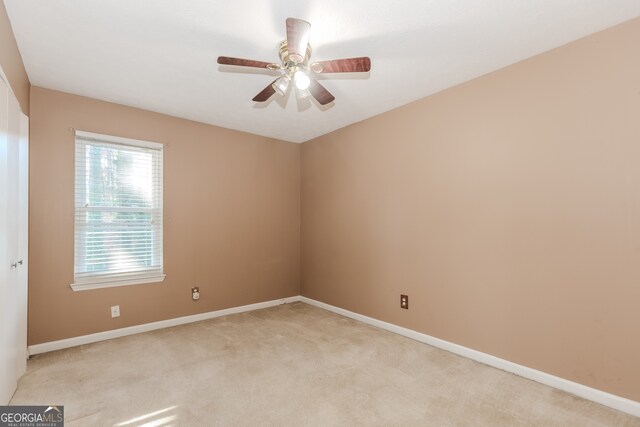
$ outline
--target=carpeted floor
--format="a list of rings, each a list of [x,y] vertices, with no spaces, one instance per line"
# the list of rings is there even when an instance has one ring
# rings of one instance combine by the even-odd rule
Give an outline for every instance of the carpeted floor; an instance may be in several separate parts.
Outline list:
[[[551,388],[411,340],[302,303],[295,303],[107,341],[32,357],[11,404],[61,404],[65,406],[66,426],[182,426],[335,425],[532,426],[640,426],[639,419]]]

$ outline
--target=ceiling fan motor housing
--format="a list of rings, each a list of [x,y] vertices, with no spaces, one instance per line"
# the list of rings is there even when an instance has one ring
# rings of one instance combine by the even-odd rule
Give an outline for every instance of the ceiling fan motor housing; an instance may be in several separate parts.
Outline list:
[[[312,50],[310,44],[307,44],[305,56],[301,61],[296,62],[293,57],[294,56],[289,53],[288,48],[287,41],[285,40],[280,43],[279,49],[279,53],[281,60],[283,64],[283,68],[290,69],[295,67],[302,68],[308,71],[309,67],[309,62],[311,55]],[[296,69],[291,71],[298,71]]]

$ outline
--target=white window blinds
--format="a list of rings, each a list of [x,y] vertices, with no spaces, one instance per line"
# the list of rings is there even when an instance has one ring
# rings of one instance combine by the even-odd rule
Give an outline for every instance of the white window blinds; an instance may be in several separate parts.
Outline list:
[[[91,288],[161,281],[163,277],[162,192],[163,153],[161,144],[76,131],[75,194],[75,284],[71,286],[76,290]]]

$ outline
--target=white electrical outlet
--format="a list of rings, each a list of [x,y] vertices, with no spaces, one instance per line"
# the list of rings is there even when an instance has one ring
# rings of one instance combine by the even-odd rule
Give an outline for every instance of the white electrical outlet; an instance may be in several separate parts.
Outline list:
[[[114,318],[119,317],[120,315],[120,309],[119,305],[115,305],[117,306],[111,306],[111,317]]]

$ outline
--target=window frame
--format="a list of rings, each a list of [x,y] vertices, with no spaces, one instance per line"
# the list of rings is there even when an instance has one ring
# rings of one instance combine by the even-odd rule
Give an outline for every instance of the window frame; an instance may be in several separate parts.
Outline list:
[[[70,286],[73,291],[78,291],[151,283],[162,283],[166,276],[164,272],[163,211],[163,192],[164,188],[163,181],[163,166],[164,144],[147,141],[75,130],[74,139],[74,232],[74,281]],[[77,246],[78,211],[79,207],[77,202],[78,198],[76,183],[78,179],[77,173],[79,162],[85,159],[77,159],[77,146],[80,140],[84,143],[94,141],[99,144],[110,145],[117,145],[132,148],[150,149],[159,151],[158,157],[160,176],[156,178],[159,185],[159,207],[152,210],[159,210],[159,216],[161,223],[159,228],[160,234],[157,244],[160,244],[160,268],[158,269],[94,275],[76,272]]]

